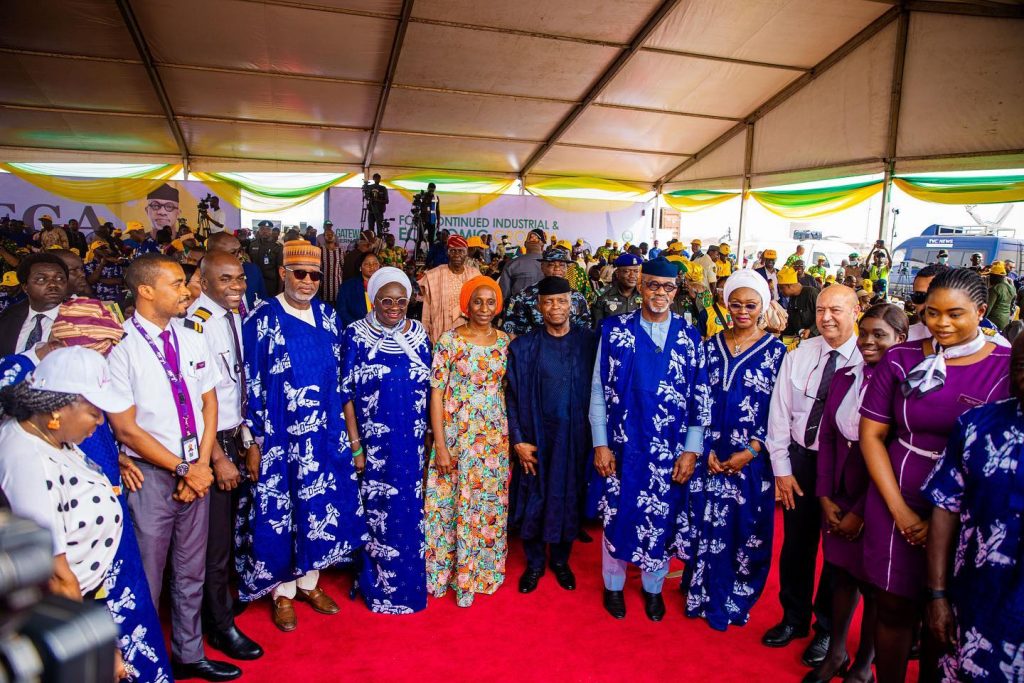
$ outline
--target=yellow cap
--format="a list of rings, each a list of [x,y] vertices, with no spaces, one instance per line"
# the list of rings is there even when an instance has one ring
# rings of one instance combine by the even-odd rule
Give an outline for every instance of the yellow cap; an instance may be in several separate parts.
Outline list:
[[[798,280],[796,272],[793,268],[786,266],[778,270],[778,285],[785,285],[798,284]]]
[[[995,261],[991,266],[989,270],[990,274],[1006,276],[1006,272],[1005,264],[1001,261]]]
[[[834,274],[829,274],[825,279],[826,282],[832,283],[836,283],[836,278]]]
[[[17,286],[19,283],[16,272],[14,271],[9,271],[3,274],[2,282],[0,280],[0,285],[10,287]]]
[[[126,225],[126,232],[132,232],[138,230],[145,230],[141,222],[135,221],[129,221]]]
[[[572,244],[567,239],[563,239],[556,242],[556,246],[565,248],[567,250],[572,251]]]
[[[467,247],[470,248],[475,247],[482,248],[485,246],[481,238],[481,237],[474,235],[467,238]]]
[[[691,241],[691,245],[694,244],[696,244],[698,246],[702,246],[702,243],[700,239],[692,239]]]
[[[776,250],[772,249],[768,249],[763,251],[762,258],[765,259],[777,259],[777,254]]]
[[[732,252],[730,247],[728,243],[723,243],[719,245],[719,250],[721,254],[728,256]]]
[[[685,263],[686,270],[685,279],[692,282],[704,282],[704,274],[703,267],[698,264],[690,262]]]
[[[871,280],[865,279],[862,282],[862,289],[869,293],[873,293],[873,284]]]
[[[171,242],[171,247],[178,251],[184,251],[185,249],[184,244],[182,239],[176,239]]]

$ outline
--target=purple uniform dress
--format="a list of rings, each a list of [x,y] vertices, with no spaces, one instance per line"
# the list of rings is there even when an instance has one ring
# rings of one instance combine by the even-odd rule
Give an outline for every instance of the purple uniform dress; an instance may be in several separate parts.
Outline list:
[[[865,512],[865,501],[870,478],[857,441],[848,440],[839,429],[837,422],[837,413],[847,395],[854,389],[855,376],[851,367],[838,373],[833,378],[825,404],[819,435],[819,449],[817,463],[816,497],[827,496],[839,507],[843,515],[851,511],[863,519]],[[823,518],[822,544],[824,560],[844,570],[858,580],[866,580],[863,559],[863,534],[851,542],[829,532]],[[865,383],[870,379],[874,367],[864,365]]]
[[[1001,400],[1009,396],[1009,348],[996,347],[987,358],[968,366],[947,365],[947,376],[942,388],[921,396],[915,392],[910,398],[904,398],[900,385],[911,370],[924,359],[921,340],[892,346],[882,361],[878,363],[862,403],[861,416],[892,425],[888,450],[892,466],[903,497],[911,509],[924,518],[930,517],[932,504],[922,491],[922,486],[936,464],[959,417],[973,407]],[[869,486],[865,507],[864,556],[866,578],[872,584],[893,594],[913,599],[921,598],[925,585],[925,547],[911,545],[904,540],[877,487],[873,483]]]

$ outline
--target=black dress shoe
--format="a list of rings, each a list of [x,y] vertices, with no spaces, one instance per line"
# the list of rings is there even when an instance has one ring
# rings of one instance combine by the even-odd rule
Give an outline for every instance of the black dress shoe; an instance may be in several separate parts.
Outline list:
[[[519,580],[519,592],[524,594],[534,591],[537,587],[540,579],[544,573],[543,569],[537,570],[528,568],[521,576]]]
[[[615,591],[604,589],[603,603],[606,610],[610,614],[617,619],[624,619],[626,615],[626,608],[623,591]]]
[[[658,622],[662,620],[665,615],[666,610],[664,601],[661,593],[650,593],[645,590],[641,589],[642,594],[645,602],[645,611],[647,616],[651,621]]]
[[[260,646],[238,629],[233,623],[228,630],[213,630],[208,632],[207,641],[209,646],[237,660],[253,660],[262,656],[264,652]]]
[[[820,631],[815,633],[814,637],[803,653],[801,660],[804,665],[810,667],[817,667],[823,662],[827,654],[830,643],[830,634]]]
[[[564,589],[570,591],[574,591],[576,588],[576,577],[567,564],[563,565],[552,566],[552,570],[555,575],[557,583]]]
[[[801,631],[790,625],[785,622],[781,622],[764,633],[761,641],[763,645],[776,648],[787,646],[794,638],[801,638],[807,635],[807,630]]]
[[[843,678],[847,674],[850,661],[848,655],[844,660],[841,666],[830,675],[825,672],[821,672],[819,667],[807,673],[803,678],[801,683],[826,683],[837,677]]]
[[[584,543],[589,543],[593,542],[593,539],[585,529],[580,528],[577,535],[577,541]]]
[[[229,663],[204,658],[195,662],[186,664],[177,662],[172,662],[172,671],[174,679],[179,680],[197,678],[209,681],[228,681],[241,677],[242,671],[236,666]]]

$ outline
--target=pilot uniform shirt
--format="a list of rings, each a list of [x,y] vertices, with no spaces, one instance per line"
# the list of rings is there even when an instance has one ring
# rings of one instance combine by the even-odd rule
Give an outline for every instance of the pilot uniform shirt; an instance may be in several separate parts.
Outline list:
[[[125,335],[109,355],[109,365],[114,386],[125,395],[130,397],[136,409],[136,423],[176,456],[184,458],[181,429],[172,391],[166,372],[153,350],[131,320],[137,320],[159,349],[163,350],[163,343],[159,336],[162,330],[157,326],[137,313],[123,324]],[[202,394],[216,388],[222,378],[217,363],[201,334],[178,325],[168,324],[173,333],[172,340],[176,337],[181,374],[185,382],[195,418],[194,435],[201,441],[204,429],[204,421],[202,413]],[[128,456],[142,459],[141,455],[125,447]]]

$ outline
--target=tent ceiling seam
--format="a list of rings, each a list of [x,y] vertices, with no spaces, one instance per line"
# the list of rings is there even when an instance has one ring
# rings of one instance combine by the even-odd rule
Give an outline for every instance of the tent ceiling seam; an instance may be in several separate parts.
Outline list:
[[[686,170],[745,130],[745,125],[754,123],[787,100],[841,61],[848,55],[880,32],[898,18],[902,10],[895,5],[827,56],[810,71],[792,82],[762,104],[740,122],[693,155],[693,157],[671,171],[659,180],[660,185],[670,182]]]
[[[141,59],[154,90],[166,117],[168,125],[176,142],[182,157],[182,161],[187,175],[189,152],[183,133],[175,117],[171,103],[153,60],[151,52],[133,11],[129,0],[116,0],[116,3]]]
[[[384,12],[376,12],[351,8],[328,6],[318,4],[299,2],[292,0],[240,0],[246,2],[262,5],[268,5],[286,8],[346,15],[380,19],[393,21],[401,16]]]
[[[704,60],[721,62],[740,65],[801,72],[805,73],[810,71],[812,67],[805,67],[737,58],[711,55],[656,47],[647,46],[640,49],[642,52]]]
[[[385,78],[382,87],[370,135],[367,144],[362,164],[364,174],[368,172],[384,117],[394,77],[401,54],[412,11],[414,0],[403,0],[400,19],[396,28],[389,57]]]
[[[620,73],[649,37],[682,0],[664,0],[633,37],[629,44],[600,75],[581,102],[574,107],[561,121],[547,140],[528,160],[520,169],[520,175],[526,176],[532,169],[582,114],[592,102],[596,100],[616,75]]]

